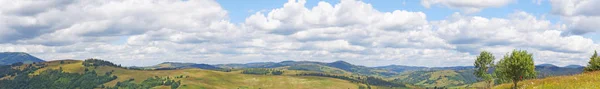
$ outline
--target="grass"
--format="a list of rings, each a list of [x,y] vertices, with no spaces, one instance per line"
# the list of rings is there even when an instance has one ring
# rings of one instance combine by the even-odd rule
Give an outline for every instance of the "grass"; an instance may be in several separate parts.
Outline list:
[[[114,71],[113,74],[119,78],[104,84],[106,86],[114,86],[117,82],[132,79],[137,83],[139,83],[147,78],[156,76],[163,77],[169,77],[177,81],[181,80],[182,84],[179,89],[253,89],[329,89],[356,89],[360,86],[367,86],[363,84],[354,83],[344,80],[332,78],[311,76],[294,76],[299,72],[304,72],[302,71],[285,70],[284,75],[257,75],[241,74],[240,71],[225,72],[192,68],[188,69],[168,70],[130,70],[122,68],[103,66],[99,67],[87,67],[91,71],[93,70],[102,75],[107,72]],[[82,61],[69,60],[62,64],[57,61],[47,62],[47,67],[38,70],[36,73],[49,69],[57,69],[62,67],[65,72],[82,73],[86,67],[82,65],[81,66]],[[169,89],[169,86],[159,86],[154,89]],[[180,75],[186,76],[183,78],[175,78],[175,76],[182,76]]]
[[[417,86],[428,87],[455,87],[460,85],[464,86],[466,83],[465,81],[461,81],[462,76],[460,74],[453,70],[439,70],[441,71],[423,72],[407,72],[398,76],[392,78],[392,79],[396,79],[415,80],[419,80],[417,81],[412,83]]]
[[[600,71],[595,71],[597,72],[592,72],[580,74],[569,76],[562,76],[550,77],[542,79],[534,79],[522,81],[518,83],[518,88],[523,89],[600,89]],[[512,87],[512,83],[505,83],[507,84],[502,84],[494,87],[494,88],[499,89],[509,89]]]
[[[47,66],[44,68],[39,69],[35,71],[32,75],[36,75],[43,71],[50,69],[57,69],[62,68],[64,72],[77,73],[83,73],[85,68],[84,67],[82,64],[82,61],[72,60],[61,60],[59,61],[54,61],[44,62]],[[60,61],[63,61],[63,64],[60,64]]]

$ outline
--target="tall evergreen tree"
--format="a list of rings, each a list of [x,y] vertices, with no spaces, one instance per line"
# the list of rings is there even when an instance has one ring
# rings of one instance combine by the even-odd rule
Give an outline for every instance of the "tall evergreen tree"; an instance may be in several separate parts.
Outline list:
[[[594,53],[591,57],[589,62],[588,63],[587,67],[583,68],[585,69],[583,70],[587,72],[600,70],[600,57],[598,57],[597,51],[594,51]]]

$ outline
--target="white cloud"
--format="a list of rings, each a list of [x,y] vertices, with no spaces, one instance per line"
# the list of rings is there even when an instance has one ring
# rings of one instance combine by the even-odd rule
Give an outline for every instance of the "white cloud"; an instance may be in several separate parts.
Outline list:
[[[126,65],[152,65],[160,62],[171,61],[205,63],[237,63],[294,60],[304,60],[328,62],[342,60],[361,65],[376,66],[393,64],[423,66],[458,66],[471,65],[475,56],[479,51],[486,50],[493,52],[498,58],[514,49],[524,49],[533,53],[537,63],[550,63],[562,65],[571,64],[585,64],[585,58],[595,48],[600,47],[591,40],[577,35],[560,35],[569,33],[568,29],[586,26],[555,24],[525,12],[517,12],[509,15],[505,18],[488,18],[477,16],[454,14],[444,20],[428,22],[426,13],[401,10],[383,12],[376,9],[370,4],[354,0],[343,0],[335,4],[320,1],[315,7],[305,7],[306,0],[290,0],[280,8],[256,13],[246,18],[246,21],[238,24],[229,22],[227,12],[221,8],[219,4],[211,0],[167,1],[136,0],[80,1],[51,0],[47,1],[28,1],[24,0],[5,7],[0,7],[0,51],[21,51],[31,53],[44,59],[55,60],[72,58],[81,59],[93,57],[108,60]],[[439,4],[453,8],[478,11],[484,8],[504,6],[512,1],[441,1],[427,0],[427,6]],[[572,16],[573,24],[592,26],[595,16],[586,12],[585,15]],[[122,44],[115,44],[114,41],[127,41]],[[0,1],[0,5],[8,3]]]
[[[469,13],[473,13],[481,11],[483,9],[493,7],[499,7],[504,6],[511,3],[512,2],[516,0],[421,0],[421,3],[424,7],[429,8],[433,5],[438,5],[438,4],[446,7],[460,9],[464,11],[462,12]]]
[[[1,8],[0,19],[1,17],[0,26],[2,31],[11,32],[7,35],[0,36],[2,42],[15,43],[53,45],[69,45],[78,42],[85,41],[99,37],[124,36],[142,34],[148,31],[164,29],[164,28],[191,31],[197,31],[206,27],[211,27],[216,22],[227,19],[226,11],[221,8],[216,2],[208,0],[170,1],[132,0],[106,0],[98,1],[90,0],[76,1],[64,0],[32,1],[25,0],[21,1],[2,1],[3,5],[12,4]],[[65,38],[63,39],[51,39],[53,38]],[[88,37],[86,38],[78,38],[80,37]]]
[[[595,9],[600,8],[600,6],[597,5],[600,4],[600,1],[596,0],[550,0],[550,2],[552,6],[552,12],[555,13],[566,16],[575,16],[579,15],[590,16],[600,16],[600,11],[599,11]]]
[[[360,51],[365,49],[365,48],[360,46],[352,45],[347,41],[343,40],[336,40],[332,41],[318,41],[314,42],[313,46],[318,49],[328,50],[333,51]]]
[[[529,50],[535,55],[534,58],[542,63],[551,63],[561,65],[567,65],[567,63],[560,63],[559,60],[571,60],[569,63],[583,64],[586,62],[582,61],[573,62],[572,60],[579,60],[581,55],[591,52],[596,48],[600,47],[600,45],[594,43],[591,39],[576,35],[568,36],[562,36],[562,26],[552,24],[547,20],[539,19],[534,16],[524,12],[517,12],[509,15],[509,18],[486,18],[475,16],[465,16],[458,14],[454,14],[449,20],[435,21],[432,22],[437,29],[438,34],[440,34],[440,37],[457,46],[457,50],[464,52],[469,52],[474,55],[475,55],[484,50],[496,52],[497,57],[503,57],[497,55],[504,55],[504,53],[512,51],[513,49],[524,50]],[[561,54],[559,55],[547,55],[549,54]],[[553,57],[562,57],[560,58],[551,58]]]
[[[350,0],[343,0],[338,4],[332,5],[326,2],[319,2],[318,5],[310,9],[303,6],[307,3],[303,0],[295,1],[296,0],[291,0],[281,8],[273,9],[267,14],[257,13],[246,19],[245,26],[269,31],[280,34],[292,34],[305,29],[325,27],[360,27],[367,26],[374,29],[403,30],[409,30],[427,23],[425,14],[421,12],[411,12],[398,10],[391,12],[380,12],[375,9],[369,4],[360,1]]]
[[[600,1],[596,0],[550,0],[550,2],[552,6],[552,12],[561,16],[562,21],[566,24],[568,28],[566,31],[565,35],[580,35],[592,32],[595,32],[600,31],[596,28],[600,28],[600,11],[596,9],[600,7],[598,4],[600,4]]]

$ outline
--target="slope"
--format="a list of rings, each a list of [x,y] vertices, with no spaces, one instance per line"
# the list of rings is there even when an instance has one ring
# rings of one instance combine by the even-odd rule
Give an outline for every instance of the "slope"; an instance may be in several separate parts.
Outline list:
[[[472,74],[474,72],[470,70],[436,70],[434,71],[419,71],[409,72],[402,74],[394,79],[395,82],[400,82],[409,84],[413,84],[418,86],[429,87],[449,87],[462,85],[474,83],[476,82],[476,80]]]
[[[110,72],[118,78],[103,85],[108,86],[113,86],[119,82],[120,82],[132,79],[136,82],[139,83],[148,78],[156,76],[161,77],[169,77],[177,81],[181,80],[181,84],[180,89],[238,89],[236,88],[245,89],[256,89],[260,88],[267,89],[314,89],[318,88],[335,89],[355,89],[361,86],[367,86],[363,84],[354,83],[344,80],[334,78],[310,76],[297,76],[290,72],[283,75],[257,75],[241,74],[240,71],[225,72],[193,68],[172,70],[133,70],[124,68],[109,66],[103,66],[91,67],[81,66],[82,61],[67,60],[62,62],[58,61],[48,62],[46,67],[39,69],[38,71],[57,68],[62,69],[67,72],[80,73],[85,70],[94,71],[101,75],[105,73]],[[179,76],[183,76],[185,77],[175,78]]]
[[[600,89],[600,77],[600,71],[595,71],[597,72],[592,72],[580,74],[569,76],[561,76],[549,77],[541,79],[536,79],[526,80],[518,83],[519,88],[522,89]],[[501,84],[499,85],[494,87],[494,88],[499,89],[509,89],[513,86],[510,82],[505,84]]]

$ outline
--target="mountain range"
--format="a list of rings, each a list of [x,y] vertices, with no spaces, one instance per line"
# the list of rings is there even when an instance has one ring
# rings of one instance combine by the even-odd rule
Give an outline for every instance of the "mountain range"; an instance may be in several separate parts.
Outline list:
[[[357,65],[354,65],[344,61],[337,61],[329,63],[322,62],[302,61],[283,61],[281,62],[263,62],[240,64],[220,64],[214,65],[186,63],[178,63],[166,62],[154,66],[144,67],[147,68],[190,68],[213,69],[221,68],[224,69],[236,69],[259,68],[285,69],[292,70],[311,71],[321,73],[345,75],[362,76],[374,76],[379,77],[399,83],[409,84],[413,84],[417,86],[429,87],[442,86],[467,86],[470,84],[477,83],[478,79],[474,74],[473,76],[474,66],[437,67],[426,67],[412,66],[394,65],[374,67],[369,67]],[[573,65],[563,67],[559,67],[551,64],[541,64],[536,66],[535,70],[538,72],[538,77],[541,78],[553,76],[569,75],[580,74],[584,68],[583,66]],[[191,65],[204,65],[200,67],[195,67]]]
[[[425,67],[413,66],[393,65],[374,67],[368,67],[359,65],[355,65],[344,61],[337,61],[328,63],[324,62],[302,61],[283,61],[281,62],[262,62],[239,64],[218,64],[214,65],[190,63],[170,62],[166,62],[151,66],[141,67],[131,67],[129,68],[157,70],[169,70],[197,68],[211,70],[233,70],[256,69],[279,69],[288,70],[305,71],[319,73],[339,75],[350,76],[370,76],[382,78],[386,80],[390,80],[397,83],[408,84],[412,84],[416,86],[430,87],[441,86],[468,86],[478,81],[478,78],[473,75],[474,67],[470,66],[440,67]],[[575,65],[571,65],[563,67],[559,67],[551,64],[541,64],[536,66],[535,70],[538,72],[538,77],[541,78],[553,76],[570,75],[579,74],[583,71],[583,66]],[[19,62],[27,63],[38,62],[44,62],[43,60],[22,52],[4,52],[0,54],[0,61],[1,65],[7,65]]]

